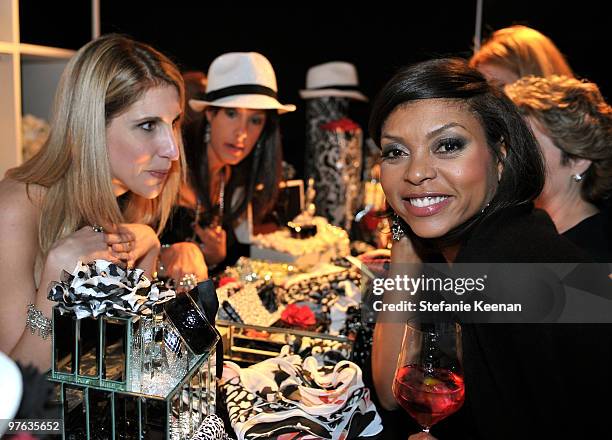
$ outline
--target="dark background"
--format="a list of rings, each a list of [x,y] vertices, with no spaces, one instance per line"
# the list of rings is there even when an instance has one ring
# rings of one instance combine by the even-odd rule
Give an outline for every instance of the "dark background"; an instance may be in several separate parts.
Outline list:
[[[452,1],[390,2],[371,1],[360,7],[358,2],[289,2],[277,3],[252,2],[243,5],[236,2],[185,2],[120,1],[101,0],[101,33],[120,32],[152,45],[171,57],[182,70],[205,70],[216,56],[228,51],[257,51],[268,57],[276,70],[281,103],[296,103],[298,110],[282,117],[285,158],[294,165],[301,175],[305,126],[304,101],[299,98],[298,90],[304,87],[306,70],[312,65],[333,60],[350,61],[357,67],[363,92],[371,99],[398,67],[434,56],[449,55],[469,57],[472,51],[477,0]],[[493,30],[513,24],[524,24],[543,32],[557,44],[578,76],[595,81],[609,100],[612,89],[606,59],[610,53],[610,20],[596,0],[584,0],[569,6],[557,1],[484,0],[483,31],[484,38]],[[91,34],[90,1],[45,2],[20,0],[22,42],[76,49],[88,41]],[[370,105],[354,102],[351,116],[365,128]]]

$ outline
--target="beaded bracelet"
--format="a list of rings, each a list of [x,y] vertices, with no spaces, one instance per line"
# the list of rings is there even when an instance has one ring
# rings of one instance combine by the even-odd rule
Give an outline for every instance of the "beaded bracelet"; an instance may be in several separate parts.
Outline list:
[[[34,306],[34,304],[29,304],[28,309],[26,323],[26,328],[30,328],[31,334],[33,334],[37,331],[39,336],[45,341],[52,333],[52,320],[45,317],[43,313]]]

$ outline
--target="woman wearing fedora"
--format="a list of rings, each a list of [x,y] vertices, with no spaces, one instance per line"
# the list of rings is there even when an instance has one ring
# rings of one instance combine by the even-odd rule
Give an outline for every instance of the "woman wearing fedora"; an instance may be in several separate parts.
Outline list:
[[[217,265],[225,260],[229,263],[238,257],[236,236],[234,230],[236,224],[245,214],[249,204],[253,203],[254,222],[260,219],[273,207],[281,174],[282,152],[278,120],[278,115],[296,110],[292,104],[283,105],[278,101],[276,77],[271,63],[261,54],[254,52],[231,52],[217,57],[210,66],[205,96],[188,101],[192,110],[204,112],[205,117],[192,136],[185,136],[185,150],[188,167],[188,178],[182,188],[178,205],[161,239],[163,244],[191,241],[198,244],[209,267]],[[188,256],[183,255],[173,246],[162,251],[162,261],[168,274],[184,273],[180,269]]]

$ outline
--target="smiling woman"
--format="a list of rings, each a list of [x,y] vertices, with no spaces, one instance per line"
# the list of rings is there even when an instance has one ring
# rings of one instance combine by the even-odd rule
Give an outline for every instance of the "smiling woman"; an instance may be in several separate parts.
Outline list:
[[[399,216],[399,220],[408,224],[405,229],[420,252],[429,249],[435,252],[453,249],[477,223],[510,206],[526,205],[539,194],[543,185],[543,161],[538,151],[533,149],[534,137],[510,100],[499,91],[482,82],[483,76],[460,60],[437,60],[416,65],[397,74],[380,93],[371,113],[370,131],[381,147],[383,155],[381,167],[386,172],[380,177],[390,205]]]
[[[412,102],[391,112],[383,127],[382,146],[381,181],[383,188],[402,188],[402,191],[388,191],[390,204],[395,207],[396,213],[408,223],[415,234],[424,238],[440,237],[467,221],[491,201],[501,174],[494,165],[494,160],[488,147],[484,130],[474,114],[466,111],[457,101],[440,99]]]
[[[59,280],[63,270],[72,272],[78,261],[88,262],[97,258],[142,268],[150,276],[158,256],[160,244],[155,231],[164,227],[182,179],[182,148],[180,129],[184,91],[183,81],[177,68],[169,59],[149,46],[118,35],[107,35],[91,42],[79,50],[66,67],[57,90],[49,139],[39,153],[20,167],[10,170],[0,184],[0,201],[3,211],[0,221],[0,279],[4,280],[0,294],[0,349],[23,363],[32,363],[43,371],[49,367],[51,343],[48,334],[52,303],[47,298],[47,287],[51,281]]]
[[[501,271],[509,271],[507,263],[533,263],[590,261],[588,257],[557,233],[551,220],[545,213],[534,209],[532,201],[540,192],[544,183],[544,166],[533,135],[508,97],[463,60],[441,59],[423,62],[403,69],[385,85],[374,103],[370,121],[370,134],[382,149],[381,182],[394,218],[390,278],[408,276],[414,279],[423,276],[422,262],[473,263],[503,263]],[[592,393],[580,385],[573,386],[576,377],[588,377],[597,361],[594,352],[608,360],[612,354],[609,333],[599,333],[588,348],[574,336],[586,330],[567,325],[547,325],[463,324],[462,341],[466,396],[466,406],[432,428],[447,432],[446,438],[525,438],[547,438],[559,429],[565,434],[581,432],[591,407],[582,411],[575,403],[589,401]],[[391,389],[406,320],[415,316],[398,309],[379,312],[377,317],[372,354],[373,379],[379,400],[388,410],[397,407]],[[535,270],[521,286],[535,304],[557,285],[546,280],[545,272]],[[394,304],[400,291],[384,291],[381,303]]]

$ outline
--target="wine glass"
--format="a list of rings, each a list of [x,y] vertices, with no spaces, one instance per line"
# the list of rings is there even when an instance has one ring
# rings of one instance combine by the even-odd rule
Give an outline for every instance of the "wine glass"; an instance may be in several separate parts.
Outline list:
[[[450,323],[436,323],[434,324],[407,325],[405,331],[392,388],[395,399],[419,424],[424,432],[428,433],[430,428],[436,423],[459,410],[464,401],[465,392],[462,368],[461,329],[460,324]]]

